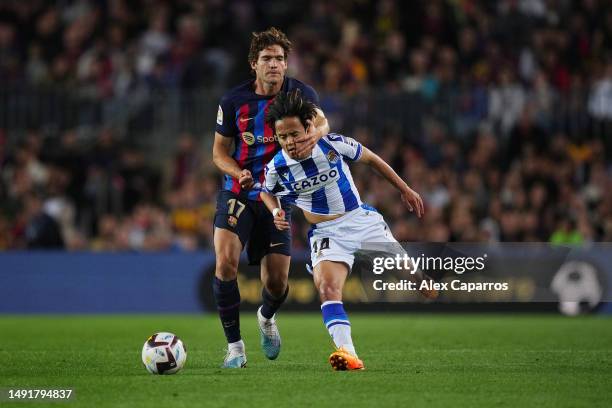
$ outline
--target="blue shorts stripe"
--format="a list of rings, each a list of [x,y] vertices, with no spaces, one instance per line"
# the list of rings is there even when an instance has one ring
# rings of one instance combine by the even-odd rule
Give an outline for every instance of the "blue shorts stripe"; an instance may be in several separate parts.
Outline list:
[[[371,205],[364,203],[362,203],[361,206],[363,209],[374,212],[379,213],[379,212],[376,208],[371,206]]]

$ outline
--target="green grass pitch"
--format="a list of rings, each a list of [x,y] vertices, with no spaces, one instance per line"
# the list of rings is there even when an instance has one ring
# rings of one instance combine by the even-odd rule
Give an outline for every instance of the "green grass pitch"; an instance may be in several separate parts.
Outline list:
[[[612,407],[612,320],[600,317],[563,318],[559,316],[350,314],[355,343],[367,370],[359,372],[333,372],[326,361],[333,347],[318,314],[280,314],[279,321],[284,346],[277,361],[267,361],[261,352],[254,313],[242,313],[242,333],[247,346],[248,368],[241,370],[223,370],[219,368],[223,355],[224,341],[220,324],[215,316],[112,316],[42,317],[0,316],[0,362],[0,387],[33,388],[74,388],[76,400],[52,404],[56,407],[102,407],[289,406],[316,406],[505,407]],[[185,341],[188,354],[186,367],[178,375],[154,376],[147,373],[139,360],[141,348],[148,335],[158,331],[173,331]],[[47,404],[4,401],[0,405],[8,407],[43,406]]]

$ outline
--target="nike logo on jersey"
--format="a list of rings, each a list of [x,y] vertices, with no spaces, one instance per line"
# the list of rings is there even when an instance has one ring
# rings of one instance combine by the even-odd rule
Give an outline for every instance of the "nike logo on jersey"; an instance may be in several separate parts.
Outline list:
[[[246,118],[241,118],[243,117],[239,118],[239,121],[244,123],[245,122],[249,121],[253,119],[254,119],[254,117]]]
[[[282,241],[281,243],[272,243],[271,242],[270,247],[274,247],[278,246],[283,245]]]

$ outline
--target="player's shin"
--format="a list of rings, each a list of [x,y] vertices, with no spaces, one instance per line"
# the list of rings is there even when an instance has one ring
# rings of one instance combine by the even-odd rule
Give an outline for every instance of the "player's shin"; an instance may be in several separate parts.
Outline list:
[[[222,281],[215,276],[213,279],[213,290],[220,318],[228,344],[239,342],[241,340],[239,314],[240,295],[236,279],[228,281]]]
[[[354,347],[351,335],[351,326],[347,315],[344,309],[342,301],[327,301],[322,304],[321,309],[324,323],[337,348],[341,348],[356,356],[357,355]]]

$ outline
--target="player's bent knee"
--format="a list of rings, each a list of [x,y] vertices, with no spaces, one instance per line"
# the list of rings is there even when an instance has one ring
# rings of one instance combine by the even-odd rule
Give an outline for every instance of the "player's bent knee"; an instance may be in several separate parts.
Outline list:
[[[237,277],[237,273],[239,261],[240,252],[227,250],[225,251],[217,251],[216,258],[216,273],[217,277],[223,280],[232,280]]]
[[[277,297],[284,295],[287,287],[287,279],[274,279],[268,278],[264,283],[266,289],[272,296]]]
[[[274,296],[282,296],[285,292],[287,287],[290,262],[290,257],[282,254],[267,254],[262,261],[262,265],[261,274],[262,282],[270,294]]]
[[[321,282],[318,289],[320,298],[322,302],[329,301],[337,301],[342,300],[342,288],[332,284],[325,282]]]
[[[223,229],[216,229],[214,238],[216,261],[216,271],[215,273],[218,278],[224,280],[231,280],[236,279],[240,254],[242,247],[239,239],[236,234]]]
[[[218,256],[216,260],[216,265],[215,272],[216,276],[222,280],[231,280],[236,279],[237,275],[238,265],[238,259],[233,259],[233,257],[225,256]]]

